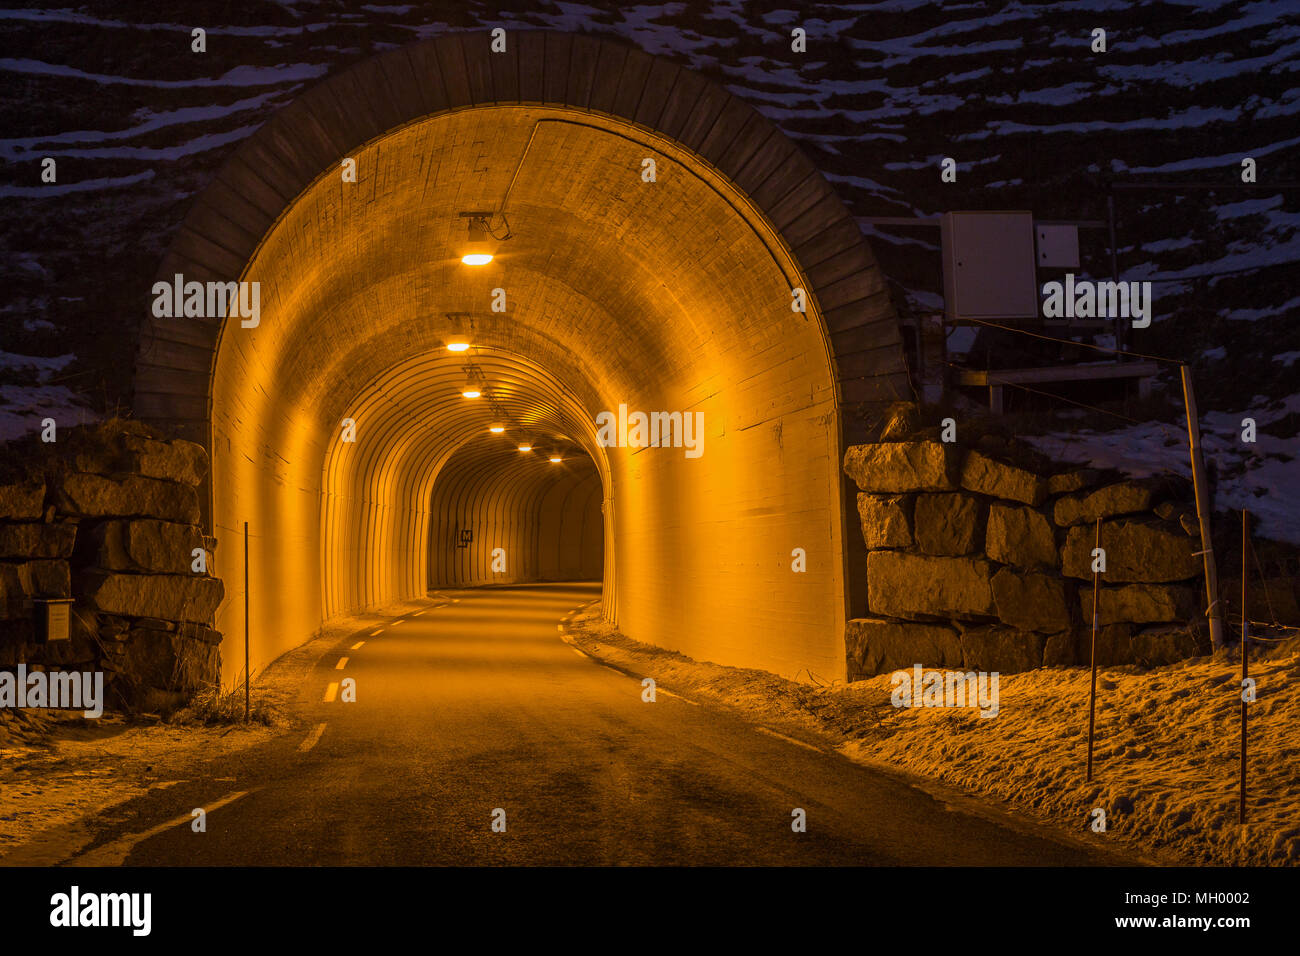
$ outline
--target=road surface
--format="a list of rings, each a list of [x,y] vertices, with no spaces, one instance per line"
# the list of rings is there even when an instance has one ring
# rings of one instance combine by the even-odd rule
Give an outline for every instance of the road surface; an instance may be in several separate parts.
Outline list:
[[[73,863],[160,865],[648,864],[653,865],[1074,865],[1122,862],[991,812],[978,815],[841,757],[758,731],[755,725],[712,707],[661,694],[655,703],[643,702],[639,681],[596,663],[561,641],[556,625],[569,611],[599,595],[595,585],[543,585],[453,592],[457,599],[390,625],[374,636],[364,631],[321,659],[310,678],[307,728],[208,765],[203,775],[127,804]],[[194,833],[188,822],[193,807],[207,808],[206,832]],[[336,687],[346,676],[356,681],[356,703],[344,703]],[[793,809],[806,811],[806,833],[792,832]]]

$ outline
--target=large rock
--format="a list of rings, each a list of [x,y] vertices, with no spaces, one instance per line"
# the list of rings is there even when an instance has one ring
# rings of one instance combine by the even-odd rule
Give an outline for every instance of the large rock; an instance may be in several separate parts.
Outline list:
[[[923,441],[919,442],[893,442],[850,446],[845,452],[844,471],[863,492],[892,494],[925,491],[946,491],[955,489],[957,452],[954,445],[942,442]]]
[[[957,632],[946,626],[865,618],[849,620],[846,627],[846,646],[851,680],[909,668],[918,663],[928,667],[959,667],[962,661],[962,654]]]
[[[172,621],[203,623],[209,620],[224,596],[224,589],[220,580],[211,577],[158,574],[124,574],[93,570],[83,574],[82,586],[84,598],[97,610],[105,613],[133,617],[154,617]]]
[[[1100,518],[1142,512],[1151,510],[1155,493],[1150,485],[1133,481],[1125,481],[1104,487],[1085,495],[1071,496],[1058,499],[1055,503],[1053,517],[1056,525],[1067,526],[1085,523],[1094,523]]]
[[[989,557],[998,562],[1025,568],[1047,567],[1056,568],[1059,558],[1053,527],[1045,516],[1033,508],[994,503],[990,507],[985,544],[985,550]]]
[[[937,557],[892,551],[875,551],[868,554],[867,568],[869,605],[873,613],[886,616],[913,619],[972,616],[977,617],[994,617],[996,613],[990,583],[994,566],[980,557]]]
[[[1071,619],[1066,597],[1065,581],[1055,575],[1031,572],[1025,573],[1002,567],[993,577],[991,586],[998,617],[1003,623],[1018,629],[1049,633],[1059,632],[1070,627]]]
[[[192,486],[133,475],[122,480],[81,472],[74,472],[65,476],[58,489],[57,500],[60,508],[67,513],[85,517],[152,517],[185,524],[197,524],[199,520],[199,506],[197,492]]]
[[[980,627],[963,627],[960,638],[965,669],[985,672],[1014,673],[1035,669],[1042,665],[1045,638],[1041,634],[1002,626],[984,626]]]
[[[983,541],[984,505],[979,499],[959,492],[918,495],[916,500],[914,521],[916,543],[927,555],[954,556],[969,554],[979,549]]]
[[[180,439],[161,441],[138,436],[126,435],[121,438],[126,470],[148,477],[197,486],[205,477],[208,467],[207,453],[201,445]]]
[[[1047,479],[1047,494],[1052,497],[1063,494],[1075,493],[1094,485],[1099,481],[1102,473],[1098,470],[1086,468],[1052,475]]]
[[[68,558],[72,553],[76,536],[76,526],[70,523],[23,523],[19,524],[0,524],[0,559],[15,559]]]
[[[1120,519],[1102,524],[1101,542],[1106,556],[1106,570],[1102,577],[1102,584],[1137,582],[1159,583],[1183,580],[1197,576],[1201,570],[1201,559],[1195,556],[1192,542],[1184,535],[1174,532],[1154,521]],[[1093,526],[1077,525],[1070,528],[1062,552],[1062,565],[1066,576],[1091,580],[1095,532]]]
[[[1130,665],[1153,667],[1175,663],[1181,660],[1210,653],[1208,628],[1199,622],[1190,626],[1157,626],[1135,631],[1133,625],[1121,622],[1104,626],[1097,631],[1096,642],[1097,663],[1099,667]],[[1092,633],[1088,626],[1068,633],[1049,637],[1044,653],[1044,664],[1075,664],[1087,666],[1091,663]]]
[[[1087,666],[1091,663],[1093,637],[1090,624],[1049,638],[1044,653],[1044,664],[1076,664]],[[1125,623],[1118,623],[1101,627],[1096,634],[1097,663],[1099,667],[1115,666],[1133,663],[1132,625]]]
[[[12,620],[32,617],[32,611],[28,604],[31,597],[71,597],[71,576],[68,562],[60,560],[38,560],[19,564],[9,563],[0,563],[0,620]]]
[[[1079,655],[1079,639],[1077,631],[1073,628],[1053,634],[1047,635],[1044,642],[1043,661],[1043,666],[1071,666],[1086,663]]]
[[[120,674],[135,687],[146,687],[189,695],[219,681],[220,653],[218,647],[208,642],[193,641],[176,632],[137,628],[131,630],[125,646],[125,653],[118,666]]]
[[[42,518],[45,493],[45,483],[42,479],[8,484],[0,484],[0,520],[28,520]]]
[[[90,532],[97,549],[95,563],[98,567],[115,570],[184,574],[191,572],[194,548],[203,548],[203,537],[198,527],[150,519],[105,521]]]
[[[1171,664],[1194,657],[1211,654],[1208,626],[1198,622],[1191,626],[1162,626],[1145,628],[1131,636],[1131,656],[1134,663],[1144,667],[1155,667]]]
[[[222,640],[222,633],[206,625],[189,622],[181,622],[176,631],[184,638],[218,646]]]
[[[1017,501],[1033,506],[1041,502],[1045,493],[1045,482],[1034,472],[996,460],[978,451],[971,451],[965,461],[961,474],[961,486],[970,491],[990,496]]]
[[[913,495],[894,495],[886,496],[861,493],[856,498],[863,536],[868,550],[911,547],[912,542],[911,518],[913,505]]]
[[[1199,594],[1188,586],[1137,583],[1115,587],[1101,587],[1098,593],[1098,617],[1102,625],[1124,622],[1135,623],[1185,623],[1199,615]],[[1080,591],[1080,605],[1083,620],[1090,621],[1092,614],[1092,590],[1088,588]]]

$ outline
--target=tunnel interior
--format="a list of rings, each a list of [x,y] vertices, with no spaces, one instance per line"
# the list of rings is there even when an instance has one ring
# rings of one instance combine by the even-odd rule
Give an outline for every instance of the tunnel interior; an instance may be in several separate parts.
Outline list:
[[[541,107],[493,106],[446,113],[406,125],[354,150],[358,182],[327,171],[293,202],[261,241],[242,278],[261,283],[261,316],[256,328],[228,320],[222,331],[212,378],[213,521],[223,545],[246,520],[250,527],[250,625],[262,663],[302,641],[333,616],[424,594],[429,588],[597,576],[604,582],[604,615],[632,636],[689,653],[792,672],[812,654],[832,674],[841,655],[842,586],[836,382],[819,316],[791,308],[798,270],[770,228],[735,188],[688,151],[616,119]],[[675,413],[657,447],[628,447],[615,428],[600,435],[598,415]],[[493,260],[473,267],[461,260],[471,238],[463,211],[492,210]],[[217,624],[227,633],[242,631],[242,603],[226,602]],[[223,546],[222,573],[241,575],[239,549]],[[700,422],[693,452],[675,421]],[[791,571],[796,547],[808,553],[808,572]],[[647,157],[657,164],[653,182],[642,176]],[[460,353],[447,348],[458,336],[470,346]]]
[[[818,679],[845,676],[844,623],[862,561],[860,542],[844,532],[854,502],[839,460],[883,404],[908,396],[909,385],[889,290],[854,219],[823,175],[775,125],[739,97],[682,66],[607,38],[524,30],[499,54],[474,34],[454,32],[382,53],[312,87],[245,140],[190,207],[160,266],[157,280],[242,281],[260,288],[260,318],[146,316],[137,349],[132,407],[144,421],[206,445],[213,465],[202,503],[228,593],[213,622],[224,634],[223,679],[238,679],[247,632],[255,672],[341,616],[459,586],[598,576],[603,617],[630,637],[708,660]],[[471,243],[487,240],[492,259],[462,260]]]

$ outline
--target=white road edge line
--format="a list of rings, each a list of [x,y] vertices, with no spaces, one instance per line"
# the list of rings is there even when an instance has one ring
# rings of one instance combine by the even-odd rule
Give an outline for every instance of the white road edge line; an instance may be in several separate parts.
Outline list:
[[[339,687],[339,682],[329,682],[329,683],[324,693],[323,702],[333,702],[337,694]]]
[[[656,694],[663,694],[693,706],[700,707],[699,703],[672,692],[661,687],[656,686]]]
[[[757,726],[756,729],[761,733],[784,741],[819,754],[825,754],[821,749],[794,738],[762,726]]]
[[[136,845],[171,828],[192,823],[194,818],[192,813],[186,813],[140,833],[129,834],[68,861],[68,865],[98,867],[121,866]],[[231,794],[203,807],[205,814],[209,814],[247,795],[253,791],[242,791]]]
[[[585,659],[590,659],[589,656],[582,651],[575,647],[570,646],[570,650],[579,656]]]
[[[326,725],[322,722],[316,726],[312,732],[298,747],[299,752],[306,752],[312,749],[320,740]]]

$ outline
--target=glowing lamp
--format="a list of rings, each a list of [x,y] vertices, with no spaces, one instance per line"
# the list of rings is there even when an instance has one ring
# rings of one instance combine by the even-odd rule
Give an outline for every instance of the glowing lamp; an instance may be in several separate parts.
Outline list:
[[[468,236],[464,253],[461,260],[465,265],[478,266],[490,263],[494,259],[489,246],[490,232],[488,224],[491,213],[461,213],[462,218],[468,219]]]

